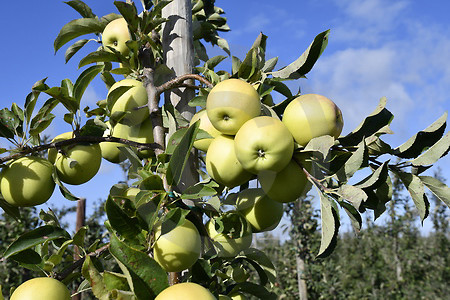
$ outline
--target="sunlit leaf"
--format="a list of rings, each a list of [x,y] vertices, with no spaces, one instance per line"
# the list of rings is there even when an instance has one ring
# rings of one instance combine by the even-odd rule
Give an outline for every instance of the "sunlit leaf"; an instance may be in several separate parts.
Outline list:
[[[54,42],[54,48],[56,52],[64,45],[68,42],[82,35],[94,33],[100,33],[104,30],[104,25],[96,18],[83,18],[79,19],[73,20],[63,26],[60,31]]]
[[[430,176],[419,176],[419,178],[422,182],[436,197],[442,201],[450,208],[450,188],[438,179]]]
[[[65,52],[65,61],[66,63],[85,45],[90,41],[87,39],[82,39],[80,40],[79,40],[69,47],[67,49]]]
[[[419,212],[422,222],[428,216],[429,212],[429,207],[430,205],[425,193],[424,189],[424,185],[418,176],[409,173],[401,172],[396,172],[407,189],[411,196],[415,205]]]
[[[320,196],[321,210],[321,242],[319,251],[316,257],[321,258],[326,257],[331,254],[335,247],[337,242],[337,237],[340,224],[338,214],[334,205],[329,197],[321,192],[319,189],[317,189]]]
[[[448,153],[450,149],[450,133],[448,133],[437,142],[418,157],[410,162],[415,166],[424,166],[431,165],[438,161],[442,157]]]
[[[72,1],[63,2],[67,4],[77,11],[82,17],[87,18],[94,18],[95,16],[90,7],[82,1],[80,0],[70,0]]]

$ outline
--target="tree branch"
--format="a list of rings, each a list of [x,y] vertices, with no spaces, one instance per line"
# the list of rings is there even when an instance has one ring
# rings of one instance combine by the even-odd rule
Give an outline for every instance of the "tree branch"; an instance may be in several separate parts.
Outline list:
[[[160,146],[155,143],[141,143],[132,141],[125,139],[109,136],[110,137],[88,136],[79,136],[74,138],[42,145],[32,147],[28,147],[14,154],[0,158],[0,163],[6,162],[10,160],[19,158],[27,154],[43,151],[53,148],[59,149],[63,147],[77,144],[82,143],[93,143],[110,142],[114,142],[119,143],[138,148],[138,150],[152,150],[156,151]]]

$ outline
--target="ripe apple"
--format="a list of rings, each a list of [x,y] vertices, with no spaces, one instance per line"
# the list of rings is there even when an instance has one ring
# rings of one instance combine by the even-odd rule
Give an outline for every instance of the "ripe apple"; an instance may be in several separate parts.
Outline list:
[[[206,107],[208,117],[215,128],[224,134],[230,135],[234,135],[243,124],[250,119],[260,115],[261,105],[259,95],[251,84],[239,79],[227,79],[217,84],[210,92],[207,98]]]
[[[253,175],[245,170],[242,167],[235,154],[235,148],[233,136],[219,135],[211,142],[206,155],[206,169],[209,175],[217,182],[231,188],[243,184],[251,179]]]
[[[80,185],[92,179],[97,173],[101,164],[101,147],[97,144],[84,145],[78,144],[64,147],[61,152],[57,152],[57,150],[53,148],[48,150],[48,158],[55,166],[59,177],[62,182],[74,185]],[[52,140],[55,142],[66,140],[73,137],[73,132],[67,132],[57,136]]]
[[[215,137],[221,134],[221,132],[216,129],[211,123],[211,122],[208,117],[205,109],[203,109],[199,111],[192,117],[190,124],[191,125],[195,123],[196,121],[200,120],[199,128],[205,131],[214,138]],[[206,139],[196,140],[193,145],[196,149],[206,152],[213,139],[212,138],[208,138]]]
[[[240,128],[235,137],[235,152],[238,160],[244,169],[252,173],[257,174],[262,171],[273,171],[277,172],[283,169],[289,162],[292,158],[294,147],[294,141],[292,135],[284,124],[278,119],[267,116],[259,116],[248,121]]]
[[[47,277],[38,277],[29,280],[23,283],[18,287],[14,291],[10,299],[11,300],[31,300],[29,299],[38,300],[71,300],[70,290],[62,283],[55,279]]]
[[[222,233],[218,233],[215,228],[215,223],[214,219],[210,219],[205,226],[208,234],[218,252],[218,257],[234,257],[238,255],[242,251],[249,248],[252,242],[252,233],[251,226],[248,222],[247,230],[242,237],[237,238],[233,238],[226,234]]]
[[[324,96],[315,94],[306,94],[298,97],[289,103],[285,109],[283,114],[282,121],[287,127],[292,134],[296,142],[301,145],[304,146],[313,138],[325,135],[329,135],[337,138],[342,131],[343,125],[343,120],[342,113],[338,106],[332,101]]]
[[[182,283],[175,284],[165,289],[159,294],[157,296],[154,300],[175,300],[179,299],[188,300],[217,300],[214,296],[209,290],[198,284],[191,282],[186,282]]]
[[[55,184],[52,177],[53,165],[47,160],[43,158],[32,156],[25,156],[11,162],[4,168],[0,174],[0,190],[5,200],[13,206],[24,207],[33,206],[45,203],[51,196],[54,190]]]
[[[127,124],[117,123],[112,129],[112,134],[111,136],[125,139],[136,142],[143,143],[153,143],[153,131],[152,124],[150,118],[148,118],[143,122],[134,126],[130,126]],[[125,160],[126,156],[117,148],[120,147],[126,147],[126,145],[121,143],[109,142],[101,142],[100,145],[102,152],[102,157],[111,162],[115,163],[119,163]],[[154,152],[151,150],[142,150],[138,151],[138,155],[142,158],[147,158],[152,156]],[[104,136],[110,135],[111,129],[110,130],[106,130]],[[108,127],[110,122],[107,122]]]
[[[258,175],[258,179],[264,192],[272,199],[279,202],[286,203],[294,201],[300,197],[304,196],[311,189],[311,185],[301,167],[292,159],[285,168],[279,172],[268,171],[260,172]]]
[[[162,268],[168,272],[180,272],[192,266],[196,262],[200,255],[201,249],[201,238],[197,229],[193,223],[186,219],[182,225],[178,226],[167,233],[161,235],[161,227],[158,227],[155,233],[156,241],[154,244],[154,259],[160,264]]]
[[[283,215],[283,204],[273,200],[267,196],[261,188],[252,188],[241,191],[237,196],[236,207],[240,214],[244,216],[251,225],[254,233],[273,230],[279,223]]]
[[[102,43],[106,51],[112,51],[107,47],[110,47],[116,50],[122,54],[127,56],[129,52],[129,48],[126,46],[126,42],[131,39],[126,20],[123,18],[119,18],[112,21],[106,25],[102,34]]]
[[[130,126],[135,125],[142,123],[149,115],[148,107],[137,109],[138,107],[142,107],[147,105],[148,99],[146,90],[141,82],[137,80],[133,79],[124,79],[117,82],[112,85],[108,93],[108,97],[115,89],[125,86],[128,86],[132,87],[129,89],[119,97],[115,101],[112,105],[111,111],[111,115],[122,112],[128,112],[119,122]]]

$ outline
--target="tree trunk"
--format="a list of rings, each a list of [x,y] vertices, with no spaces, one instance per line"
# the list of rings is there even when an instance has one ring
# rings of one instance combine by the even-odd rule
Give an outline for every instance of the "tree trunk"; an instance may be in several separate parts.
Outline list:
[[[193,72],[193,61],[194,56],[192,28],[192,5],[190,0],[174,0],[162,10],[162,17],[169,19],[164,26],[162,38],[165,64],[173,71],[175,76],[190,74]],[[165,93],[165,103],[171,103],[181,114],[186,120],[191,120],[196,108],[188,106],[188,102],[194,97],[195,93],[194,89],[184,88],[178,88]],[[194,184],[199,180],[195,166],[194,156],[192,154],[187,163],[181,178],[180,182],[176,188],[179,192]],[[170,285],[178,283],[180,279],[178,273],[169,273]],[[187,205],[193,205],[192,201],[188,202],[184,201]]]
[[[85,225],[85,221],[86,213],[85,214],[86,208],[86,200],[87,199],[83,198],[77,201],[76,218],[76,225],[75,232],[78,232],[80,228],[84,226]],[[78,246],[74,246],[74,260],[76,260],[80,259],[80,255]],[[81,300],[82,298],[82,294],[78,294],[74,296],[73,295],[72,300]]]
[[[305,280],[302,277],[305,270],[305,263],[303,259],[299,256],[298,255],[296,256],[297,270],[298,283],[299,295],[299,299],[302,300],[308,300],[307,287]]]

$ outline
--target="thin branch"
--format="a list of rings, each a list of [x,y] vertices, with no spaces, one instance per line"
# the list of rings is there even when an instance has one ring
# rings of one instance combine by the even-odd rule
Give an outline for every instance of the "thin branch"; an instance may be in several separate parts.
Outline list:
[[[132,141],[125,139],[109,136],[110,137],[88,136],[79,136],[74,138],[42,145],[32,147],[28,147],[14,154],[0,158],[0,163],[6,162],[10,160],[19,158],[27,154],[29,154],[47,150],[53,148],[59,149],[63,147],[77,144],[82,143],[93,143],[110,142],[114,142],[119,143],[138,148],[140,150],[156,150],[160,148],[159,144],[153,143],[141,143]]]

